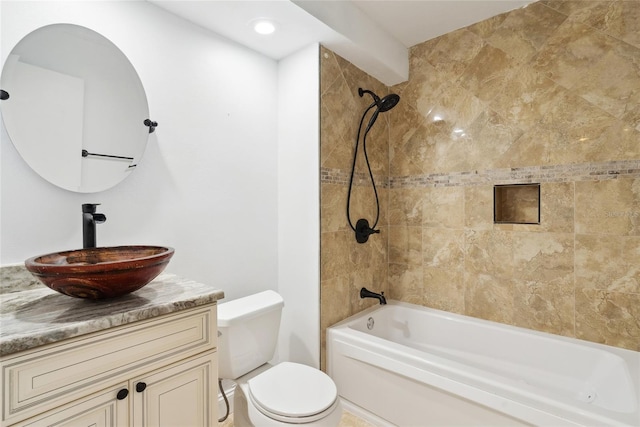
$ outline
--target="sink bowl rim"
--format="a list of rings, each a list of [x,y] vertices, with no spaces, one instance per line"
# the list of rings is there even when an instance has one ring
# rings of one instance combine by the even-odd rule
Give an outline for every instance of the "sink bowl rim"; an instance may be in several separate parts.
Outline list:
[[[90,248],[76,249],[53,252],[32,257],[25,261],[25,265],[28,270],[33,273],[42,273],[55,274],[56,269],[67,274],[77,271],[79,274],[91,272],[98,272],[106,269],[112,272],[115,270],[128,270],[148,267],[156,262],[159,263],[167,262],[173,255],[175,251],[173,247],[166,246],[144,245],[122,245],[120,246],[113,246]],[[79,254],[84,252],[88,253],[95,252],[115,252],[129,249],[127,250],[146,249],[156,249],[160,251],[153,254],[125,259],[105,261],[94,263],[49,263],[40,261],[43,258],[58,255],[63,259],[75,253]]]

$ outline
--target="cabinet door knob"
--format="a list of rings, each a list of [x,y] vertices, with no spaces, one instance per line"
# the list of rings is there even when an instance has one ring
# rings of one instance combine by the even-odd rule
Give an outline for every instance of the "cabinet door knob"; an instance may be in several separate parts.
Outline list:
[[[129,393],[128,389],[124,388],[124,389],[119,390],[117,394],[117,398],[118,400],[122,400],[126,398],[127,397]]]
[[[142,382],[138,382],[136,385],[136,391],[138,392],[142,392],[146,389],[147,385],[146,383]]]

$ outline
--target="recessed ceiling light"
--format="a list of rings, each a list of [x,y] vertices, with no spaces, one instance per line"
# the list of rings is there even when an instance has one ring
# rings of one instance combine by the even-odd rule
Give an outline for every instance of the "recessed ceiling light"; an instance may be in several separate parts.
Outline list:
[[[267,35],[271,34],[275,32],[276,28],[275,24],[271,21],[265,19],[261,19],[253,22],[253,28],[256,33],[263,35]]]

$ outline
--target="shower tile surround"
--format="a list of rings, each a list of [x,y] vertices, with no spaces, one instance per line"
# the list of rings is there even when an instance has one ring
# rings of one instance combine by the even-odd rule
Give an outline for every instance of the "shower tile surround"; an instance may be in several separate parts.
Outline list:
[[[377,302],[358,300],[357,291],[361,286],[384,292],[390,298],[523,327],[640,351],[640,0],[624,1],[541,1],[414,46],[410,51],[410,80],[388,88],[327,49],[321,51],[321,293],[322,364],[324,368],[324,328]],[[381,115],[366,143],[381,198],[380,232],[363,245],[357,244],[345,219],[346,197],[357,125],[371,99],[357,97],[357,87],[369,88],[381,96],[394,91],[402,100],[392,111]],[[540,224],[493,224],[493,185],[540,183]],[[352,219],[371,218],[376,211],[364,162],[359,162],[352,197]]]

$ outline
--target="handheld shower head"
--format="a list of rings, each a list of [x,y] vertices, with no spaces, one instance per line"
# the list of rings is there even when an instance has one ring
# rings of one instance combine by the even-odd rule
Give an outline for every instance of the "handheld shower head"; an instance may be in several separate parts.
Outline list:
[[[400,100],[400,99],[399,95],[395,94],[389,94],[381,99],[378,103],[378,108],[380,112],[385,112],[390,110],[396,106]]]
[[[371,95],[374,101],[368,108],[367,111],[375,106],[377,107],[372,116],[369,122],[365,131],[365,135],[368,132],[375,122],[380,112],[385,112],[390,110],[397,105],[400,99],[399,95],[395,94],[391,94],[387,95],[381,99],[374,93],[372,91],[360,88],[359,87],[358,93],[360,97],[364,96],[365,92]]]
[[[386,96],[382,98],[382,99],[373,92],[365,89],[359,88],[358,93],[360,97],[363,97],[366,92],[371,95],[374,101],[374,102],[369,108],[377,105],[379,112],[384,112],[388,111],[397,105],[400,99],[399,95],[393,93]]]

